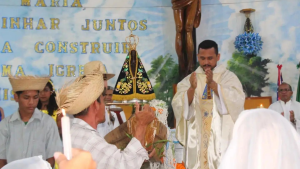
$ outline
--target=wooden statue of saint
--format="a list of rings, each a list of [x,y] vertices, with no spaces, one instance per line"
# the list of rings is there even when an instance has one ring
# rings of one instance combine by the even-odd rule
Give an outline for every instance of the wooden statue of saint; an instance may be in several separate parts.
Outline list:
[[[194,58],[194,49],[193,32],[194,28],[195,28],[199,27],[201,19],[201,0],[172,0],[174,15],[175,22],[176,26],[176,37],[175,44],[176,52],[178,56],[179,68],[180,80],[184,78],[187,75],[194,71],[194,65],[195,67]]]

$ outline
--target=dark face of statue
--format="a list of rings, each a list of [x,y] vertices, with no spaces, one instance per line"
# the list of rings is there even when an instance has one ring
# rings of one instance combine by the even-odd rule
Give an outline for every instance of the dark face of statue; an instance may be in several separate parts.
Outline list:
[[[197,58],[198,56],[198,60],[200,65],[205,72],[205,69],[209,69],[213,70],[216,66],[218,61],[219,61],[220,57],[220,54],[216,54],[215,50],[212,46],[212,48],[206,49],[202,49],[200,48],[199,52]]]
[[[136,51],[135,50],[131,50],[131,56],[136,56]]]

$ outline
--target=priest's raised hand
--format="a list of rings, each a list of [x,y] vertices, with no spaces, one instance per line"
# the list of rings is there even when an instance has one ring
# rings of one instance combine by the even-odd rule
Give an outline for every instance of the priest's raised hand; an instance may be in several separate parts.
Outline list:
[[[189,105],[193,102],[195,90],[197,87],[197,81],[196,74],[197,73],[193,72],[190,77],[189,79],[190,83],[190,87],[187,92],[188,100]]]
[[[192,89],[196,89],[197,85],[196,73],[194,72],[193,71],[192,75],[191,75],[189,80],[190,80],[191,87]]]

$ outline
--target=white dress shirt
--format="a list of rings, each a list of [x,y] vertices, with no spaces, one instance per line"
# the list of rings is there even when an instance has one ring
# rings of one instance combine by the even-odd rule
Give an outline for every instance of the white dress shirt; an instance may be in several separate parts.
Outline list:
[[[294,111],[294,117],[296,121],[296,125],[293,124],[293,125],[296,129],[299,134],[300,134],[300,104],[299,102],[290,100],[287,102],[286,103],[280,100],[275,102],[269,106],[269,109],[271,109],[279,113],[284,113],[284,117],[289,121],[290,121],[290,111]]]

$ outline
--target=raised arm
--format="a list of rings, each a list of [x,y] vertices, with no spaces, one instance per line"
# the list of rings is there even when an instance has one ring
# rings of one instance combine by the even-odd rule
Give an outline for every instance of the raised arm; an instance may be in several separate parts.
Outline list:
[[[137,121],[135,134],[129,143],[123,151],[119,149],[114,145],[108,144],[103,138],[99,137],[91,138],[87,144],[89,149],[91,149],[90,153],[91,152],[98,166],[102,166],[99,168],[121,168],[140,169],[144,161],[149,159],[147,150],[142,146],[145,145],[145,139],[144,141],[147,126],[154,120],[155,116],[154,112],[149,105],[145,105],[142,111],[139,111],[139,104],[136,104],[136,111],[135,116]]]
[[[196,74],[197,73],[193,72],[189,79],[190,82],[190,86],[187,92],[188,98],[188,102],[190,106],[193,101],[195,92],[195,91],[197,87],[197,83]]]
[[[139,111],[140,106],[137,102],[136,105],[136,119],[137,121],[136,132],[134,136],[138,140],[140,141],[143,146],[144,144],[144,140],[146,132],[146,129],[149,124],[155,119],[155,114],[154,112],[148,104],[144,105],[143,110],[141,111]]]

